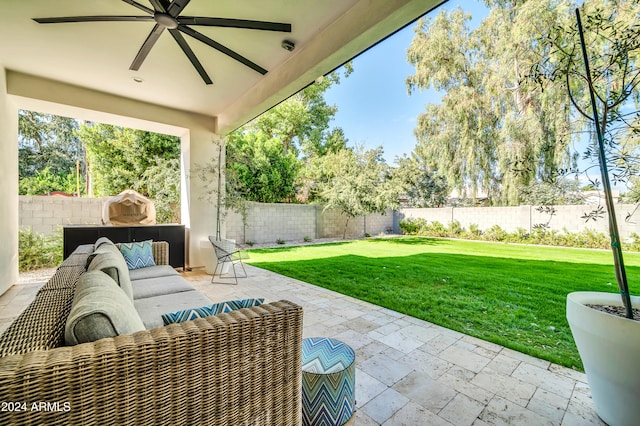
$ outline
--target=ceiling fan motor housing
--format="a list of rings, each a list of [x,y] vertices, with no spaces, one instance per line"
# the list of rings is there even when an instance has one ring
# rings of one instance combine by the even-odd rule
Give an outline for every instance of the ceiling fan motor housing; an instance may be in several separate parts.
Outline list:
[[[154,19],[158,25],[159,25],[168,29],[174,29],[178,28],[179,23],[178,22],[175,18],[168,14],[164,13],[155,13],[154,15]]]

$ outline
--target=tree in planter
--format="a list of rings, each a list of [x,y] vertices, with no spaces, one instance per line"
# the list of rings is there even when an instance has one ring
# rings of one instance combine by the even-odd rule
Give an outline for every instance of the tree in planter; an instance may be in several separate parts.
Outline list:
[[[582,6],[585,18],[583,27],[580,10],[576,8],[576,25],[569,28],[556,27],[557,35],[550,38],[548,56],[535,71],[534,77],[545,84],[564,84],[577,114],[593,126],[592,146],[586,151],[586,157],[596,159],[602,181],[617,283],[619,287],[625,318],[600,312],[612,312],[605,305],[616,305],[617,295],[604,292],[575,292],[567,295],[567,319],[584,365],[597,413],[609,425],[637,425],[640,414],[637,398],[640,393],[640,370],[637,365],[640,354],[640,323],[633,320],[632,301],[638,303],[640,298],[630,296],[611,191],[610,173],[614,181],[625,181],[638,172],[636,158],[628,149],[639,134],[640,115],[636,108],[640,99],[639,87],[640,81],[640,26],[637,22],[640,6],[637,1],[585,2]],[[588,219],[604,215],[603,209],[599,208],[584,216]]]
[[[248,212],[248,202],[243,191],[243,186],[234,168],[222,168],[223,160],[223,152],[224,148],[223,144],[218,144],[217,148],[218,152],[217,158],[202,164],[196,164],[191,173],[198,178],[204,191],[203,199],[210,202],[214,203],[216,207],[216,240],[221,240],[221,235],[222,219],[228,211],[235,211],[242,216],[243,223],[246,227]],[[226,156],[227,163],[231,160]]]
[[[640,134],[640,118],[635,108],[629,111],[639,99],[640,69],[637,63],[640,53],[640,26],[630,19],[639,8],[635,2],[625,1],[609,6],[608,12],[604,7],[592,6],[590,2],[584,3],[587,10],[584,29],[576,8],[577,25],[569,28],[558,27],[559,33],[549,42],[550,50],[547,60],[538,65],[533,76],[544,85],[564,84],[572,104],[579,115],[578,119],[583,119],[593,127],[592,143],[585,153],[585,158],[597,161],[604,192],[617,280],[626,309],[626,317],[633,318],[629,297],[629,293],[611,190],[610,173],[615,182],[626,182],[639,171],[637,159],[629,149],[632,141],[637,139]],[[600,208],[585,214],[584,219],[595,219],[604,213]],[[587,176],[595,186],[599,186],[599,181],[589,176],[587,169]],[[588,50],[597,54],[588,55]]]

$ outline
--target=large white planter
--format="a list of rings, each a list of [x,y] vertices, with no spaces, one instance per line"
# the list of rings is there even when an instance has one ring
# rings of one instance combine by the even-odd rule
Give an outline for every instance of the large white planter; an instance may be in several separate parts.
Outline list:
[[[574,292],[567,295],[567,318],[581,358],[582,359],[596,410],[601,419],[611,426],[640,425],[640,322],[608,314],[585,306],[586,304],[601,305],[622,305],[620,295],[612,293],[590,292]],[[632,297],[632,306],[640,307],[640,297]]]

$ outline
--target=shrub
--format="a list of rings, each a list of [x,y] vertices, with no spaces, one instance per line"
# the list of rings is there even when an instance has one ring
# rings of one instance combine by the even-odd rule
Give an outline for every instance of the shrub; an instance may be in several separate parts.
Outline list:
[[[468,236],[469,234],[472,239],[479,239],[482,235],[483,234],[482,230],[480,230],[478,225],[476,224],[470,224],[469,227]]]
[[[572,247],[583,248],[595,248],[606,249],[610,248],[610,239],[606,234],[588,229],[577,233],[569,232],[565,229],[561,232],[540,227],[534,227],[529,233],[526,229],[518,228],[515,232],[509,233],[495,225],[484,232],[480,230],[477,224],[470,224],[468,231],[463,228],[458,221],[453,221],[446,227],[438,221],[428,223],[422,218],[410,218],[401,220],[399,225],[401,230],[405,234],[435,237],[454,237],[470,239],[480,239],[490,241]],[[633,251],[640,251],[640,235],[633,233],[629,241],[624,244],[626,250]]]
[[[518,227],[514,235],[519,242],[526,242],[529,238],[530,234],[529,233],[526,229]]]
[[[303,241],[306,242],[311,242],[312,240],[312,238],[308,236],[304,236]]]
[[[59,265],[63,259],[63,254],[62,233],[61,229],[57,230],[53,235],[48,236],[38,233],[33,232],[31,228],[21,228],[19,231],[19,271],[27,271],[47,267],[54,267]]]
[[[285,244],[285,240],[278,238],[276,241],[277,244]]]
[[[632,251],[640,251],[640,236],[636,233],[632,233],[631,236],[631,240],[627,243],[625,245],[627,250]]]
[[[458,237],[462,235],[464,231],[459,221],[455,220],[451,222],[450,222],[448,226],[448,233],[450,237]]]
[[[245,240],[245,244],[249,246],[252,246],[256,243],[255,242],[251,240],[247,240],[246,242]]]
[[[427,235],[437,237],[444,237],[448,236],[448,230],[443,224],[438,221],[434,221],[429,224],[426,225],[426,229]]]
[[[507,232],[501,229],[499,225],[494,225],[483,234],[485,240],[492,241],[505,241],[508,237]]]
[[[399,224],[399,226],[403,234],[414,235],[424,235],[420,232],[426,228],[426,221],[421,218],[409,218],[407,219],[402,219]]]

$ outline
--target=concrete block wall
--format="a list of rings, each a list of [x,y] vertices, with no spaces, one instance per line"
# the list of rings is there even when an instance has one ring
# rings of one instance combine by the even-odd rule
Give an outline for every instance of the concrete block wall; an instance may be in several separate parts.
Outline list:
[[[376,213],[368,215],[364,218],[364,228],[365,232],[373,236],[381,234],[385,234],[393,231],[394,212],[392,210],[388,210],[383,214]]]
[[[235,212],[229,212],[225,217],[226,238],[235,240],[239,242],[252,241],[256,243],[274,242],[279,239],[287,241],[298,240],[308,237],[313,239],[318,238],[317,225],[318,207],[314,205],[265,203],[249,203],[246,225],[243,223],[241,215]]]
[[[393,229],[393,212],[389,209],[384,215],[377,213],[372,214],[362,217],[351,218],[348,223],[346,233],[346,237],[361,237],[366,234],[375,235],[381,234]],[[320,224],[321,234],[321,238],[341,238],[345,232],[344,228],[347,221],[347,216],[336,210],[327,209],[322,212]]]
[[[471,224],[476,224],[482,230],[488,229],[495,225],[499,225],[504,230],[508,232],[515,232],[518,228],[530,230],[530,206],[515,206],[513,207],[494,207],[472,208],[455,208],[453,212],[454,219],[460,222],[461,226],[468,229]]]
[[[58,227],[71,224],[97,224],[101,222],[102,209],[104,198],[48,197],[50,196],[19,196],[19,223],[20,227],[30,228],[35,232],[49,235],[55,232]]]
[[[464,229],[468,229],[471,224],[477,225],[480,230],[486,230],[497,224],[505,231],[514,232],[519,228],[531,232],[535,225],[548,223],[549,229],[561,232],[580,232],[586,230],[608,233],[608,223],[605,212],[599,220],[586,222],[581,216],[592,211],[597,207],[593,205],[568,205],[566,206],[554,206],[556,213],[551,217],[547,214],[538,210],[537,206],[491,207],[459,208],[412,208],[402,209],[395,214],[396,220],[394,229],[398,229],[397,223],[404,218],[422,218],[429,222],[437,221],[446,226],[454,220],[458,221]],[[615,208],[620,234],[623,239],[629,239],[632,233],[640,234],[640,212],[635,210],[636,206],[628,204],[617,204]]]
[[[347,217],[335,210],[324,210],[322,206],[302,204],[284,204],[250,203],[247,218],[247,224],[243,223],[241,215],[235,212],[229,212],[225,217],[226,238],[235,240],[239,242],[252,241],[256,243],[269,243],[281,239],[286,241],[301,240],[306,237],[314,239],[319,238],[342,237]],[[346,233],[347,237],[360,237],[367,233],[375,235],[385,232],[393,227],[393,215],[390,210],[386,215],[376,214],[350,219]]]
[[[336,210],[326,209],[327,210],[322,210],[320,228],[320,232],[321,238],[342,238],[344,234],[347,238],[360,237],[364,235],[364,220],[362,217],[350,218],[347,223],[347,216]],[[348,226],[345,233],[345,223]]]
[[[312,205],[278,204],[259,204],[255,203],[252,207],[249,212],[247,223],[245,227],[245,240],[250,240],[256,242],[271,242],[280,239],[286,241],[303,239],[304,237],[317,238],[316,231],[316,207]]]

